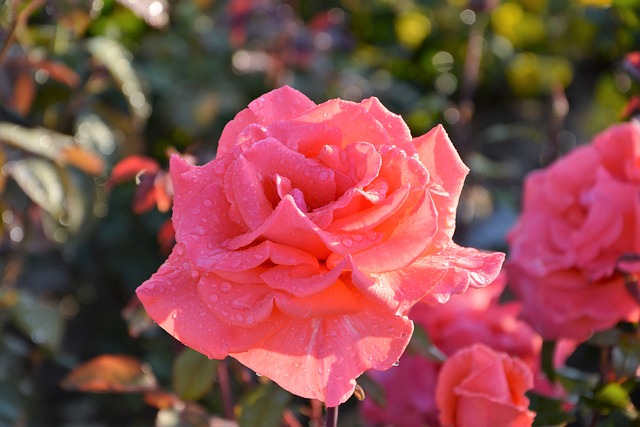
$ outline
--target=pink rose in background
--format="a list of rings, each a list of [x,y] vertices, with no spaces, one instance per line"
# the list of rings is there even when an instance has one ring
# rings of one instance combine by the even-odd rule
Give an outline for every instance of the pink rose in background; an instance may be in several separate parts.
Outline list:
[[[467,170],[441,126],[420,137],[412,138],[403,119],[385,109],[375,97],[356,103],[336,99],[317,105],[292,88],[282,87],[255,100],[226,126],[219,142],[217,158],[204,166],[192,166],[175,155],[171,160],[171,176],[174,188],[173,222],[177,243],[165,264],[136,291],[151,317],[181,342],[215,359],[231,356],[295,394],[324,401],[327,406],[337,406],[353,393],[356,377],[368,369],[384,370],[392,366],[403,352],[414,329],[407,312],[419,299],[430,298],[444,301],[454,294],[490,283],[498,273],[504,255],[459,247],[452,242],[457,202]]]
[[[542,374],[540,368],[540,354],[542,346],[542,338],[525,322],[517,318],[522,307],[518,301],[499,304],[499,299],[506,285],[506,275],[501,273],[492,284],[480,289],[471,289],[463,295],[455,295],[445,304],[428,305],[420,303],[413,307],[409,315],[412,320],[424,328],[432,343],[446,355],[450,356],[461,349],[480,343],[499,351],[504,352],[523,361],[534,374],[536,391],[547,396],[560,396],[563,390],[549,383]],[[386,397],[385,405],[379,406],[369,398],[362,403],[363,417],[375,425],[393,425],[397,427],[405,427],[426,425],[437,426],[438,412],[435,403],[436,378],[441,366],[423,356],[405,354],[400,360],[399,366],[384,372],[373,372],[369,374],[382,386]],[[562,365],[575,346],[563,341],[558,347],[556,365]]]
[[[624,277],[618,269],[621,261],[640,254],[640,128],[635,121],[611,127],[595,137],[592,144],[579,147],[547,168],[531,173],[525,183],[522,215],[508,237],[510,248],[509,277],[512,288],[524,303],[523,317],[546,338],[552,339],[562,337],[584,340],[595,331],[607,329],[622,320],[638,321],[640,315],[639,302],[625,283]]]
[[[440,371],[435,393],[437,406],[440,411],[439,421],[443,427],[527,427],[532,425],[535,414],[528,409],[529,401],[525,394],[533,385],[533,376],[527,365],[517,358],[511,358],[507,353],[497,352],[482,344],[477,344],[458,351],[445,362]]]

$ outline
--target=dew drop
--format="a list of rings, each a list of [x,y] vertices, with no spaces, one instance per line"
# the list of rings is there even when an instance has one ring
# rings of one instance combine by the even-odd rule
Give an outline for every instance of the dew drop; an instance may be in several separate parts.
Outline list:
[[[229,312],[226,310],[222,310],[221,313],[224,317],[228,317],[229,316]]]
[[[249,325],[253,324],[254,322],[254,317],[251,315],[250,315],[245,319],[245,323]]]
[[[227,293],[231,291],[232,287],[232,285],[228,282],[223,282],[220,286],[220,288],[223,293]]]
[[[255,373],[257,377],[261,377],[262,375],[260,373],[256,372]]]
[[[346,238],[342,240],[342,244],[346,247],[349,248],[353,246],[353,240],[350,239],[350,238]]]
[[[217,294],[212,294],[209,296],[209,300],[214,303],[217,302],[219,298]]]
[[[184,247],[183,249],[182,245],[177,245],[176,247],[176,251],[178,255],[183,255],[184,253]]]
[[[400,363],[398,359],[393,365],[395,367],[399,366]]]
[[[360,242],[364,239],[363,238],[361,235],[357,234],[355,235],[352,236],[352,237],[355,242]]]
[[[330,175],[330,173],[326,171],[324,171],[320,173],[318,177],[321,181],[324,181],[328,179]]]
[[[201,226],[198,226],[194,228],[194,234],[202,236],[206,234],[207,234],[207,230],[205,227]]]
[[[337,336],[337,332],[335,330],[331,330],[333,331],[330,331],[330,336],[335,337]]]
[[[191,277],[194,279],[198,278],[199,274],[200,273],[196,270],[193,270],[191,273]]]
[[[212,201],[208,199],[204,199],[203,201],[203,205],[208,208],[212,207],[213,206],[213,202]]]
[[[203,324],[199,324],[198,327],[201,331],[202,330],[204,329],[204,325]]]

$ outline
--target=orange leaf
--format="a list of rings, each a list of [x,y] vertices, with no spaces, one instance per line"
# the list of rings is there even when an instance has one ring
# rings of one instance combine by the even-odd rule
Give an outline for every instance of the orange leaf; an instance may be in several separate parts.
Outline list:
[[[72,165],[86,173],[92,175],[101,175],[104,171],[104,162],[100,156],[92,152],[76,146],[68,147],[63,149],[60,156],[62,164],[68,164]]]
[[[106,354],[94,358],[76,368],[62,380],[61,385],[64,389],[92,392],[129,392],[152,391],[158,389],[157,381],[149,366],[131,356]]]
[[[147,392],[143,395],[145,403],[158,409],[164,409],[172,407],[179,399],[174,394],[161,390],[157,390],[153,391]]]
[[[31,76],[26,73],[20,73],[17,77],[14,83],[13,96],[9,101],[9,106],[20,113],[22,115],[27,115],[31,109],[32,104],[36,93],[36,86]]]

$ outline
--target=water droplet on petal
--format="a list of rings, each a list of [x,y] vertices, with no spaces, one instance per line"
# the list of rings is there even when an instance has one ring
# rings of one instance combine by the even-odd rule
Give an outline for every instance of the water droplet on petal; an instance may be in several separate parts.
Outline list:
[[[335,330],[331,330],[333,331],[330,331],[330,336],[335,337],[337,336],[337,332]]]
[[[350,238],[346,238],[342,240],[342,244],[346,247],[349,248],[353,246],[353,240],[350,239]]]
[[[393,365],[395,367],[399,366],[400,363],[398,359]]]
[[[212,201],[208,199],[204,199],[203,201],[203,205],[208,208],[212,207],[213,206],[213,202]]]
[[[183,255],[184,253],[184,247],[183,249],[182,245],[177,245],[176,247],[176,251],[178,255]]]
[[[217,302],[219,298],[217,294],[212,294],[209,296],[209,300],[214,303]]]
[[[227,282],[223,282],[220,286],[220,288],[223,293],[227,293],[231,291],[232,287],[231,283]]]
[[[329,179],[330,173],[326,171],[322,171],[318,176],[318,178],[322,181]]]

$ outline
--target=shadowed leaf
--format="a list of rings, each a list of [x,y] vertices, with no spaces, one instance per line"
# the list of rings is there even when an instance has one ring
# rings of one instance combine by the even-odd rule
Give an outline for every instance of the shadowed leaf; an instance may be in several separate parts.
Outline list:
[[[268,382],[261,385],[243,399],[239,406],[238,424],[242,427],[251,427],[259,425],[262,427],[280,427],[282,424],[282,416],[292,396],[286,391],[273,382]]]
[[[173,367],[173,388],[182,400],[196,400],[204,396],[211,388],[216,375],[217,360],[211,360],[202,354],[195,351],[189,348],[184,348],[175,361]]]

